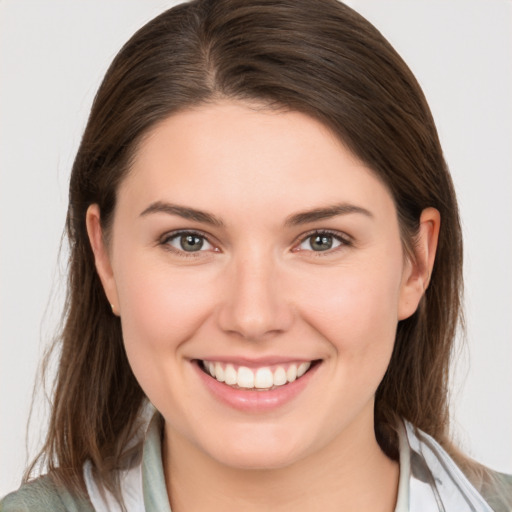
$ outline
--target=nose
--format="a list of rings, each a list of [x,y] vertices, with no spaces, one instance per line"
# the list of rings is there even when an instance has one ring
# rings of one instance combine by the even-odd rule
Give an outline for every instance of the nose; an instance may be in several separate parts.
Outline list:
[[[269,255],[259,254],[251,254],[232,261],[226,271],[228,275],[223,288],[223,297],[218,314],[219,327],[224,331],[238,336],[244,339],[254,341],[266,339],[287,331],[293,322],[293,309],[291,305],[286,299],[286,292],[277,263]]]

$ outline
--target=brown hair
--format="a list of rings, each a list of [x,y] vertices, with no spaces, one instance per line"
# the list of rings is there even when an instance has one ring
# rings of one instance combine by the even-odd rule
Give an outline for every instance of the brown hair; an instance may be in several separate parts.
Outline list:
[[[116,489],[111,470],[119,467],[127,441],[135,428],[145,397],[131,370],[125,353],[119,319],[111,311],[96,273],[84,219],[89,204],[99,204],[103,227],[107,234],[116,202],[116,190],[128,171],[141,138],[157,123],[177,111],[223,98],[258,101],[268,106],[304,112],[325,124],[382,179],[392,193],[398,212],[404,246],[411,255],[421,211],[428,206],[438,209],[442,219],[436,261],[429,286],[415,314],[398,325],[394,351],[386,374],[377,391],[375,406],[375,431],[381,447],[390,457],[397,458],[396,421],[402,416],[437,439],[449,452],[454,453],[448,437],[448,371],[455,332],[460,315],[462,276],[462,243],[456,199],[433,120],[422,91],[410,70],[383,36],[367,20],[336,0],[199,0],[172,8],[147,24],[128,41],[112,63],[95,98],[71,175],[67,231],[71,250],[65,322],[60,341],[61,352],[48,435],[42,452],[53,475],[78,491],[83,488],[82,465],[89,458],[109,489]]]

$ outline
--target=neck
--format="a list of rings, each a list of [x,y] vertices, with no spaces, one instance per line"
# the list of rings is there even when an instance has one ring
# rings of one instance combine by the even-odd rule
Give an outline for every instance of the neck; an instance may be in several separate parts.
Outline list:
[[[376,442],[372,423],[366,417],[364,423],[356,422],[320,450],[283,468],[271,469],[241,469],[224,465],[210,457],[187,440],[166,427],[164,442],[164,468],[168,493],[173,512],[224,512],[231,507],[249,512],[265,510],[279,511],[292,510],[296,512],[318,510],[325,512],[371,510],[377,512],[392,512],[396,505],[399,470],[398,463],[387,458]]]

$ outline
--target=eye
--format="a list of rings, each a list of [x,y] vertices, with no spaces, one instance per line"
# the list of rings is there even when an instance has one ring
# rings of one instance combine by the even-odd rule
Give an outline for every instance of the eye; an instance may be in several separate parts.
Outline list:
[[[339,235],[328,232],[314,232],[314,233],[307,235],[297,247],[297,250],[302,251],[324,252],[336,249],[343,245],[350,245],[350,242]]]
[[[195,232],[178,232],[165,237],[162,243],[179,252],[193,253],[203,251],[209,251],[214,250],[214,246],[209,242],[205,236]]]

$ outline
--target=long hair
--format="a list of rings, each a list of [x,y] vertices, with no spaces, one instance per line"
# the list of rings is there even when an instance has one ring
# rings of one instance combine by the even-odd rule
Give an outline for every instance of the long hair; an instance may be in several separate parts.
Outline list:
[[[387,186],[396,204],[404,250],[412,255],[422,209],[436,207],[442,218],[436,260],[430,283],[415,314],[398,324],[396,340],[389,367],[377,391],[375,402],[375,432],[381,448],[392,458],[397,458],[396,420],[401,416],[437,439],[450,453],[456,453],[448,438],[448,377],[451,351],[460,314],[462,283],[462,242],[456,198],[430,110],[415,77],[389,43],[367,20],[336,0],[198,0],[169,9],[139,30],[118,53],[98,90],[71,173],[67,230],[70,247],[69,277],[64,326],[59,340],[60,358],[47,439],[40,456],[47,461],[51,474],[77,491],[83,490],[82,465],[89,459],[108,488],[116,490],[112,469],[120,467],[126,444],[136,427],[145,396],[131,370],[125,353],[119,319],[112,314],[96,271],[85,222],[87,208],[95,202],[99,205],[103,230],[108,235],[119,185],[130,170],[130,164],[144,135],[158,122],[181,110],[222,99],[256,100],[267,106],[306,113],[330,128]]]

